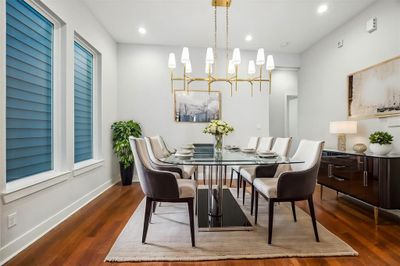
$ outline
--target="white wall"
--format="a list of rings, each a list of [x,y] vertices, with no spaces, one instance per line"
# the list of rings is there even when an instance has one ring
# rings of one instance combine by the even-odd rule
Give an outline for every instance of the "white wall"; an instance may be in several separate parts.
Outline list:
[[[118,97],[119,119],[134,119],[142,124],[144,135],[154,135],[159,134],[165,137],[168,144],[177,148],[184,143],[197,142],[212,142],[212,136],[203,134],[202,130],[206,124],[176,123],[173,118],[173,98],[170,87],[170,73],[167,67],[168,53],[174,52],[179,62],[182,47],[153,46],[145,45],[119,44],[118,53],[118,78],[119,84]],[[258,84],[254,84],[254,96],[251,97],[249,84],[239,84],[239,91],[230,96],[229,87],[221,83],[215,83],[212,88],[222,91],[222,119],[230,123],[235,129],[234,133],[225,138],[225,143],[245,145],[249,137],[254,135],[263,136],[269,135],[268,101],[267,84],[263,84],[263,90],[260,94]],[[190,48],[190,53],[193,69],[193,76],[205,76],[203,63],[205,59],[205,49]],[[287,54],[274,54],[277,65],[282,66],[299,67],[299,56]],[[242,64],[239,71],[241,75],[247,75],[247,65],[249,59],[255,59],[256,52],[250,51],[242,51]],[[280,71],[280,79],[291,78],[292,72]],[[193,84],[192,89],[207,89],[207,83]],[[278,81],[276,84],[273,75],[273,91],[278,92],[281,88]],[[218,64],[219,73],[223,73],[224,60]],[[182,68],[178,62],[178,67],[174,73],[181,76]],[[225,57],[222,50],[219,54],[220,61]],[[182,88],[183,84],[176,82],[176,87]]]
[[[69,1],[45,0],[45,4],[61,18],[66,24],[65,30],[67,43],[66,52],[67,57],[65,77],[66,75],[67,100],[72,100],[73,94],[73,43],[75,30],[101,53],[102,61],[102,92],[103,96],[102,107],[102,145],[104,162],[99,167],[74,177],[70,168],[67,174],[68,178],[62,182],[7,204],[2,203],[1,222],[0,263],[22,249],[92,199],[118,180],[117,168],[111,147],[110,125],[117,119],[117,45],[91,13],[86,6],[75,0]],[[9,229],[7,227],[7,216],[14,211],[17,215],[17,225]],[[73,146],[71,142],[67,142],[66,155],[71,161]],[[72,140],[73,129],[69,126],[66,131],[61,133],[66,135],[68,140]],[[67,125],[72,125],[73,112],[66,112]],[[0,24],[0,32],[4,31],[4,23]],[[0,0],[2,8],[5,0]],[[0,64],[4,64],[3,55]],[[4,122],[0,126],[5,127]],[[2,192],[6,188],[2,187]],[[0,169],[3,174],[3,169]]]
[[[299,76],[299,133],[301,137],[313,139],[325,139],[327,147],[336,147],[336,136],[329,134],[329,121],[347,120],[347,75],[383,61],[400,55],[400,0],[379,0],[353,19],[327,36],[303,53],[301,57],[301,70]],[[348,136],[348,150],[355,143],[359,142],[368,143],[368,135],[376,130],[383,130],[391,132],[395,138],[394,144],[395,152],[400,152],[400,128],[388,128],[388,123],[396,123],[400,125],[400,118],[389,118],[385,119],[372,119],[359,121],[359,133],[355,136]],[[372,17],[378,17],[378,30],[370,35],[365,29],[366,21]],[[338,40],[344,40],[344,48],[337,49]]]

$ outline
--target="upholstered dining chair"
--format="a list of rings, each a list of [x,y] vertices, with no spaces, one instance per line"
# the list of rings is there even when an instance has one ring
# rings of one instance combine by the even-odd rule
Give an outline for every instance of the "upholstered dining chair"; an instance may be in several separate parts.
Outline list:
[[[172,166],[165,163],[160,160],[171,155],[173,152],[169,151],[162,137],[160,136],[154,136],[152,137],[145,137],[146,144],[149,154],[151,161],[153,167],[159,170],[164,170],[178,172],[182,178],[189,179],[193,176],[194,179],[197,180],[197,166],[189,166],[191,165],[183,166]],[[172,168],[176,168],[176,170],[171,170]]]
[[[231,167],[231,173],[230,182],[230,186],[232,186],[232,182],[234,173],[238,174],[237,175],[238,180],[237,185],[239,190],[240,183],[239,180],[240,174],[240,170],[242,166],[238,165],[235,165]],[[246,148],[248,149],[252,149],[256,150],[258,145],[259,139],[259,137],[251,137],[249,140],[249,141]],[[239,197],[239,194],[238,195]]]
[[[304,163],[296,164],[291,165],[291,169],[280,173],[277,178],[256,178],[253,183],[255,190],[255,224],[257,224],[258,210],[258,200],[259,194],[268,200],[269,205],[268,222],[268,244],[271,244],[272,240],[274,209],[275,202],[291,202],[293,216],[296,223],[295,201],[300,201],[307,200],[309,207],[316,241],[319,242],[319,239],[313,201],[313,195],[316,185],[318,172],[320,164],[324,142],[320,141],[301,140],[295,154],[291,160],[304,161]]]
[[[135,162],[135,166],[138,174],[140,185],[146,197],[146,203],[142,239],[142,243],[145,243],[149,224],[151,220],[153,204],[160,202],[172,202],[172,203],[187,202],[189,213],[190,229],[192,246],[195,247],[194,222],[194,200],[196,193],[196,182],[192,180],[182,179],[179,176],[176,172],[160,171],[152,168],[146,145],[144,139],[131,137],[129,139]]]
[[[253,214],[254,198],[254,188],[253,183],[254,179],[258,176],[262,176],[266,177],[266,174],[274,176],[278,172],[282,172],[290,166],[284,165],[272,165],[270,166],[249,166],[241,168],[239,176],[242,181],[243,193],[243,205],[245,204],[246,184],[248,182],[251,186],[251,215]],[[292,137],[286,138],[276,138],[275,142],[270,150],[276,154],[281,157],[287,157],[292,141]]]

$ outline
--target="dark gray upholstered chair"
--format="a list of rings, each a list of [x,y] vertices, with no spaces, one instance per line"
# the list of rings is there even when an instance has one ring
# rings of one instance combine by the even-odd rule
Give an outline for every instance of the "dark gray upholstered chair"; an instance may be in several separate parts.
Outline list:
[[[166,166],[171,169],[174,168],[170,165],[166,164],[161,161],[162,158],[165,158],[171,155],[173,151],[168,150],[162,137],[160,136],[155,136],[151,137],[145,137],[146,145],[149,152],[150,157],[151,161],[153,167],[159,170],[164,170]],[[197,181],[197,166],[186,165],[184,166],[174,166],[175,170],[171,171],[178,172],[182,178],[189,179],[192,177]]]
[[[251,185],[251,215],[253,214],[254,198],[255,192],[254,194],[254,189],[253,182],[256,177],[270,177],[276,176],[276,174],[286,169],[288,165],[267,165],[265,166],[247,166],[240,169],[239,179],[243,180],[242,181],[243,193],[242,197],[243,205],[245,204],[246,184],[247,183]],[[282,157],[287,157],[291,146],[292,140],[291,136],[286,138],[276,138],[275,142],[270,150],[278,155]],[[262,175],[267,173],[271,175]],[[239,190],[237,190],[237,194],[239,194]]]
[[[294,160],[304,161],[304,163],[298,164],[292,164],[290,170],[280,173],[278,177],[274,178],[256,178],[253,183],[255,190],[255,224],[257,223],[258,209],[258,194],[260,194],[269,201],[268,244],[271,244],[272,240],[274,206],[275,202],[291,202],[294,221],[296,222],[295,202],[304,200],[308,201],[316,241],[319,242],[316,220],[313,201],[313,193],[315,189],[317,178],[324,142],[320,141],[301,140],[298,148],[295,154],[292,158]]]
[[[153,204],[160,202],[186,202],[188,206],[189,212],[190,228],[192,244],[193,248],[195,246],[194,223],[194,200],[196,193],[196,182],[192,180],[182,179],[178,173],[169,171],[162,171],[152,168],[146,145],[145,140],[141,138],[130,137],[129,139],[134,158],[137,171],[141,187],[146,197],[146,203],[144,221],[142,240],[142,243],[145,243],[147,232],[151,218]]]

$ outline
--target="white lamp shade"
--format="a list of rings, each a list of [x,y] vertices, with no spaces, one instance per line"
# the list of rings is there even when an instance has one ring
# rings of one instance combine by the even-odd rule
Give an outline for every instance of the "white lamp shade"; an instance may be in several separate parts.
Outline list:
[[[185,64],[186,66],[186,73],[192,73],[192,69],[191,62],[189,61]]]
[[[357,121],[332,121],[334,122],[330,122],[330,128],[329,130],[331,134],[356,134],[357,132]]]
[[[255,74],[256,70],[255,69],[255,65],[254,60],[250,60],[249,62],[248,69],[248,74],[251,75]]]
[[[265,63],[265,55],[264,50],[263,48],[259,48],[257,53],[256,64],[259,65],[264,65]]]
[[[275,69],[275,65],[273,56],[272,55],[268,55],[267,60],[266,68],[268,72],[269,71],[270,71]]]
[[[169,56],[168,63],[168,67],[171,69],[175,69],[176,67],[176,62],[175,55],[174,53],[170,53]]]
[[[206,57],[206,64],[214,64],[214,59],[213,48],[209,48],[211,47],[207,48]]]
[[[234,74],[235,72],[235,65],[234,65],[232,60],[230,60],[228,66],[228,74]]]
[[[241,63],[240,49],[238,48],[234,48],[233,53],[232,61],[234,65],[237,65]]]
[[[189,53],[189,49],[186,47],[184,47],[182,51],[181,59],[181,63],[185,64],[189,62],[190,60]]]
[[[212,64],[206,63],[205,68],[205,73],[208,74],[212,73]]]

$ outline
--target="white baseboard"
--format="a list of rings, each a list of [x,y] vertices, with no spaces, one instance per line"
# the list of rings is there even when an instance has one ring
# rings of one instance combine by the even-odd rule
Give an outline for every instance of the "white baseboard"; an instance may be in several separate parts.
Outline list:
[[[90,202],[119,181],[118,179],[114,179],[106,182],[89,192],[57,213],[48,218],[39,224],[4,246],[0,250],[0,265],[4,264],[23,250],[36,241],[51,230],[69,217]]]

